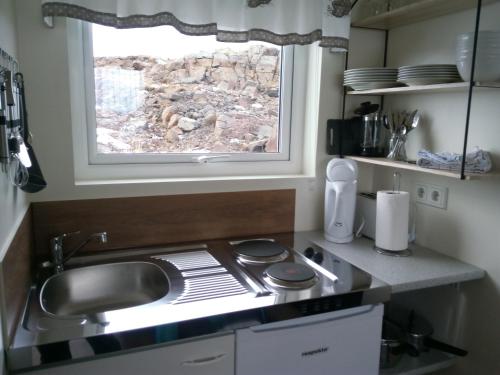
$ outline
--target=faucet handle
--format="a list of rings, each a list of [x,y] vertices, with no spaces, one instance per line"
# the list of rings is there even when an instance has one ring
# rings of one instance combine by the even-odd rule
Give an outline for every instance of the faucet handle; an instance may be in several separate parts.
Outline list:
[[[76,231],[74,232],[64,233],[60,235],[56,236],[51,239],[51,242],[55,244],[61,245],[63,240],[68,237],[73,237],[71,236],[77,235],[81,233],[81,231]]]

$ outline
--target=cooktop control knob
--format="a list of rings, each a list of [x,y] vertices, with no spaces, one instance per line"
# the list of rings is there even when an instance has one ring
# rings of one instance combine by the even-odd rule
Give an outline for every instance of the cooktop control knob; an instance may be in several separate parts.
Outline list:
[[[320,264],[322,263],[324,258],[322,253],[321,252],[317,252],[313,255],[312,259],[315,263]]]
[[[309,247],[304,250],[304,254],[308,259],[309,257],[309,259],[313,257],[315,253],[314,249],[311,247]]]

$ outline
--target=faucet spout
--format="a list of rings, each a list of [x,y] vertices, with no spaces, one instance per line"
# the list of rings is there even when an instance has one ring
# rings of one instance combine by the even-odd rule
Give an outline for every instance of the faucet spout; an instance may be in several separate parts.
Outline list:
[[[59,236],[52,238],[51,241],[52,252],[54,268],[55,273],[61,273],[64,269],[64,264],[72,257],[83,248],[91,241],[95,241],[103,244],[108,242],[108,237],[107,232],[102,232],[91,234],[88,238],[75,248],[64,255],[63,246],[63,239],[72,235],[78,234],[81,232],[75,232],[73,233],[63,234]]]

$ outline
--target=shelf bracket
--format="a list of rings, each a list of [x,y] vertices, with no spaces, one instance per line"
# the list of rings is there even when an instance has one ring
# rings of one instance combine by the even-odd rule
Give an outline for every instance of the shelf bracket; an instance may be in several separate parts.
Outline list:
[[[476,56],[478,40],[482,3],[482,0],[477,0],[476,18],[474,35],[473,50],[472,58],[471,71],[468,92],[468,97],[465,129],[464,136],[464,140],[461,165],[460,174],[460,180],[466,180],[465,171],[465,167],[467,150],[469,129],[471,112],[472,96],[474,85],[474,76],[476,65]]]

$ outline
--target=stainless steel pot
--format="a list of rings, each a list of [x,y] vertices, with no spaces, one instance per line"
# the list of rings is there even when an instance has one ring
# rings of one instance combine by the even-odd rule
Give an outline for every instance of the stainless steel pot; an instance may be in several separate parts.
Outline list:
[[[418,353],[429,351],[430,348],[438,350],[458,356],[465,356],[469,353],[464,350],[442,342],[434,339],[430,336],[433,334],[433,329],[429,322],[422,317],[415,314],[414,311],[410,311],[408,318],[408,323],[406,328],[407,334],[407,340],[408,344],[415,348]]]
[[[433,329],[430,323],[422,317],[417,315],[413,310],[409,311],[401,309],[393,309],[385,319],[389,322],[403,330],[405,338],[403,341],[407,344],[405,350],[410,356],[418,356],[420,353],[429,351],[430,348],[458,356],[465,356],[469,353],[464,350],[434,339],[430,336],[433,334]]]
[[[380,368],[384,369],[387,368],[391,368],[397,365],[405,351],[405,336],[403,331],[396,325],[384,319],[383,323],[381,344],[380,359]]]

